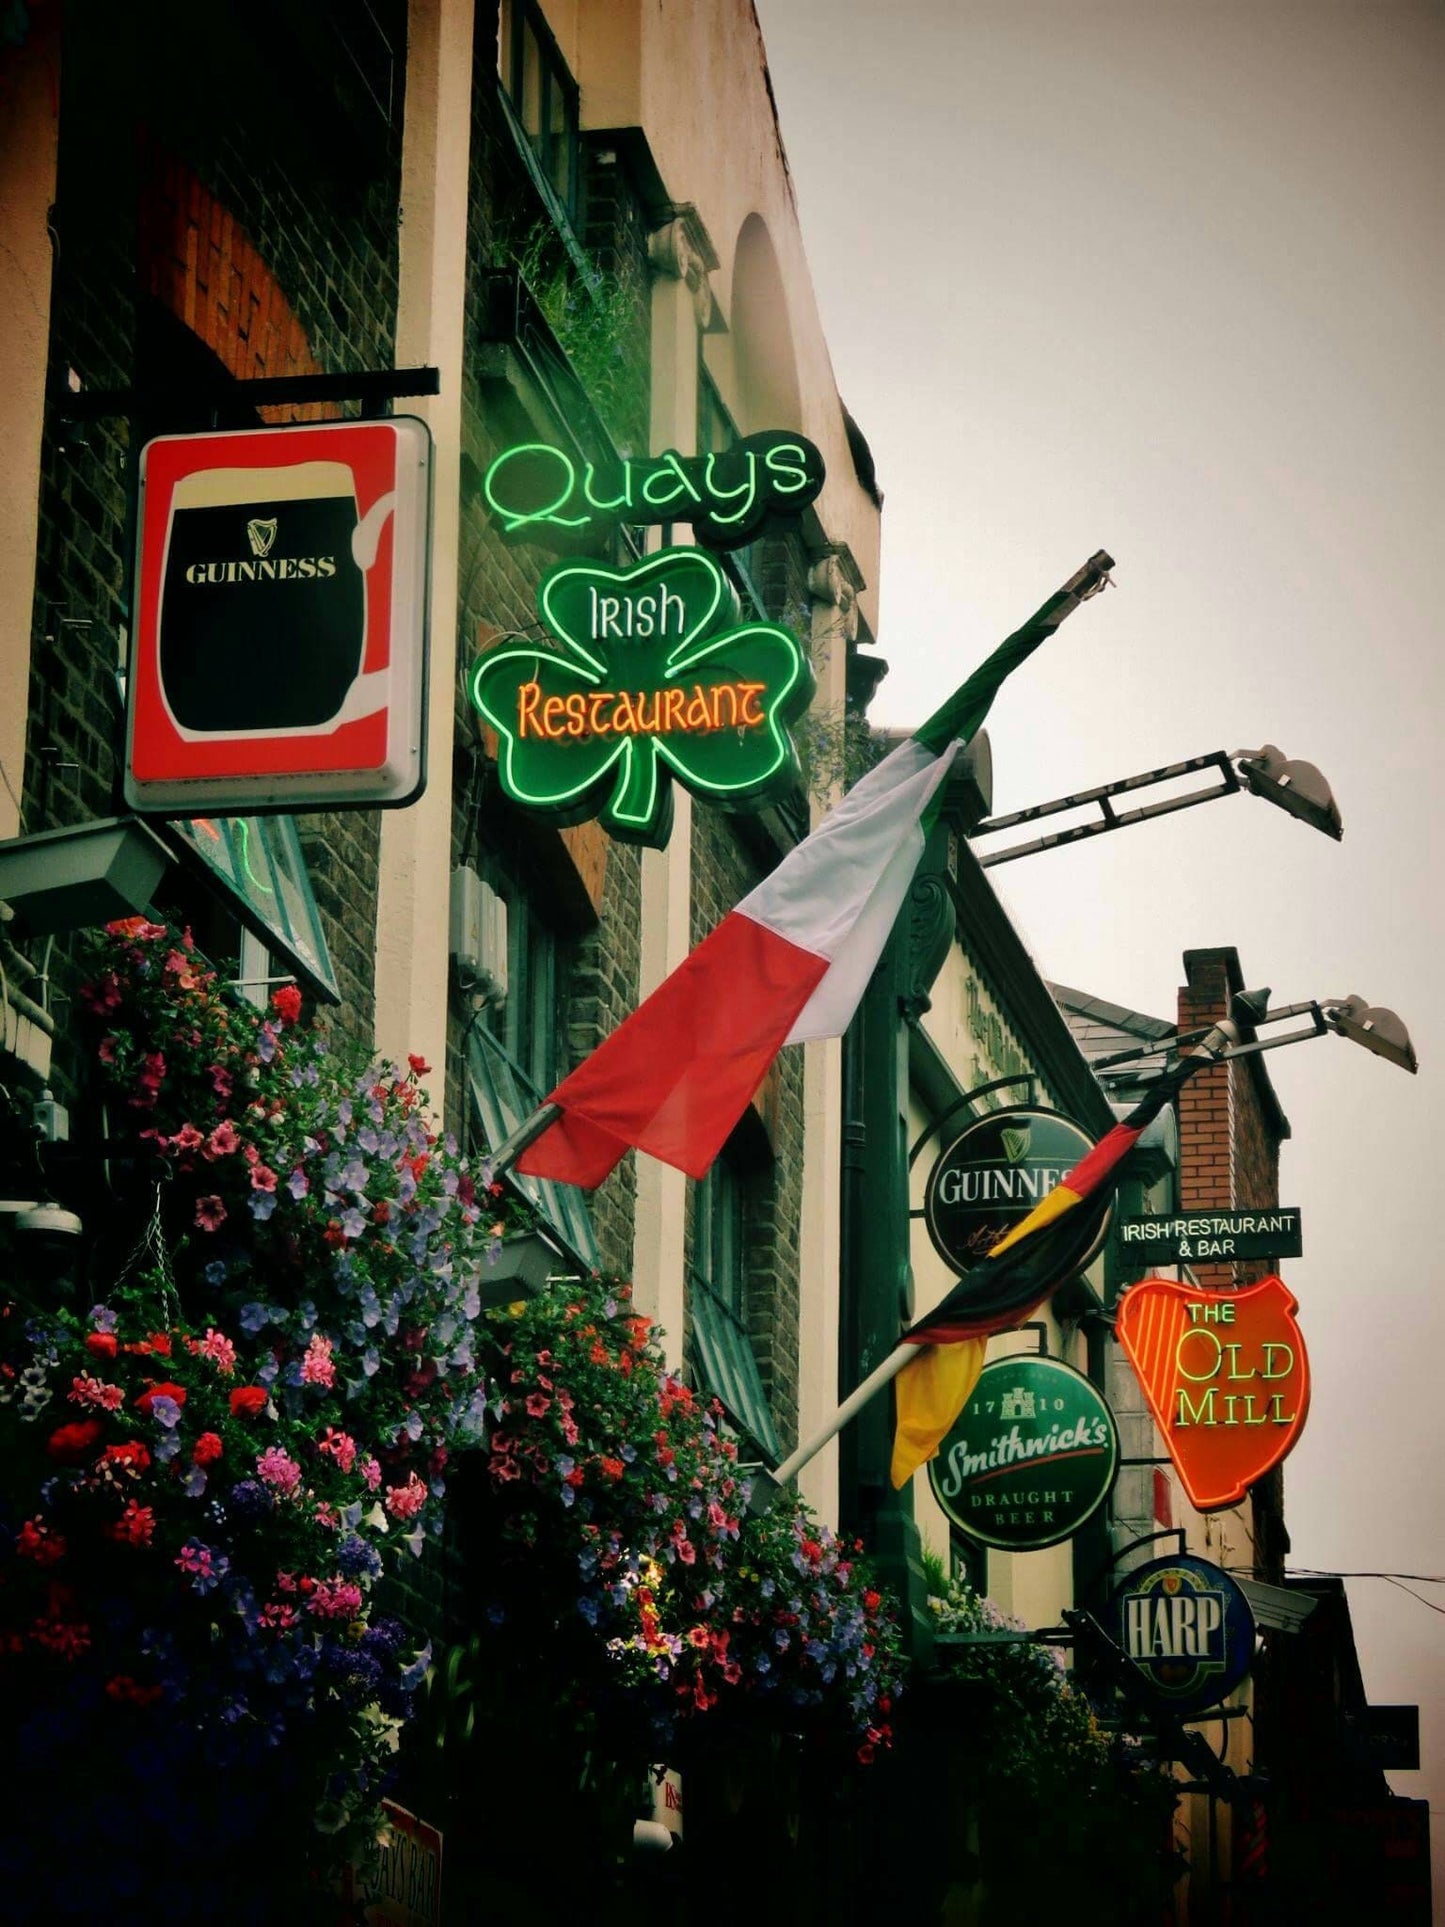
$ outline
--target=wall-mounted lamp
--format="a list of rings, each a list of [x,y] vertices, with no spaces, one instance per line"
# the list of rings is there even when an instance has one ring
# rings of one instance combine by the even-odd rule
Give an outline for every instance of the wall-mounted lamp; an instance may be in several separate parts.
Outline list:
[[[1209,753],[1014,812],[981,820],[967,831],[972,839],[1094,804],[1100,806],[1100,818],[980,856],[980,866],[987,868],[1030,854],[1089,838],[1246,790],[1277,806],[1338,841],[1342,836],[1342,821],[1328,782],[1314,764],[1286,757],[1275,745],[1267,744],[1259,750]],[[1205,770],[1213,770],[1220,780],[1213,785],[1124,810],[1114,809],[1113,798],[1153,787]]]
[[[1267,988],[1236,993],[1231,999],[1229,1018],[1218,1027],[1231,1040],[1220,1056],[1224,1061],[1280,1047],[1335,1032],[1414,1075],[1418,1070],[1418,1060],[1403,1020],[1389,1008],[1370,1006],[1358,993],[1339,998],[1313,999],[1271,1008]],[[1094,1060],[1093,1069],[1105,1077],[1110,1070],[1189,1047],[1207,1034],[1204,1029],[1173,1035],[1151,1044]],[[1264,1038],[1253,1035],[1258,1029],[1307,1014],[1311,1023],[1281,1036]]]

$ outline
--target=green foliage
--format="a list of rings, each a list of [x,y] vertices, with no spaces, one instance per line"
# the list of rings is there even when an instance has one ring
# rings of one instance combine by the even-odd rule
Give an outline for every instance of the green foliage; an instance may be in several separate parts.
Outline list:
[[[598,271],[589,277],[582,274],[563,249],[553,227],[539,222],[509,254],[510,264],[515,267],[566,354],[577,377],[623,455],[646,452],[650,385],[649,320],[646,290],[628,287],[615,276]]]
[[[864,712],[849,702],[841,708],[822,709],[816,705],[792,727],[804,771],[807,792],[815,801],[826,801],[847,790],[880,761],[887,745],[872,729]]]
[[[1176,1789],[1166,1770],[1126,1737],[1103,1727],[1091,1702],[1065,1671],[1063,1654],[1024,1637],[1017,1644],[949,1645],[945,1639],[938,1653],[957,1703],[960,1733],[967,1736],[963,1765],[969,1800],[979,1813],[982,1872],[987,1897],[982,1918],[993,1927],[1038,1920],[1041,1909],[1055,1905],[1074,1921],[1112,1927],[1156,1921],[1178,1868],[1166,1845]],[[1023,1624],[959,1581],[945,1581],[928,1601],[939,1635],[1025,1631]],[[943,1577],[937,1563],[929,1581]]]

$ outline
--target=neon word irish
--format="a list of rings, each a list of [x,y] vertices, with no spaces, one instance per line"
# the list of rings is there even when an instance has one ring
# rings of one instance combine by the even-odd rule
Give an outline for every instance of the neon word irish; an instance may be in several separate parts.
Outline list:
[[[800,778],[791,728],[810,702],[815,684],[802,646],[790,632],[769,623],[740,623],[733,591],[716,559],[697,548],[664,550],[626,569],[571,561],[549,570],[537,592],[545,639],[508,638],[478,660],[469,677],[470,698],[498,738],[498,768],[504,792],[515,802],[563,825],[597,815],[615,837],[663,847],[672,826],[671,779],[698,796],[734,808],[756,807]]]

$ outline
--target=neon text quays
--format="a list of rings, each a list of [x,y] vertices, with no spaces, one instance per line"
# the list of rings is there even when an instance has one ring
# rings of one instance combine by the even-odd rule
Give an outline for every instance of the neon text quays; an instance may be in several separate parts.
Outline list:
[[[699,542],[718,551],[748,544],[770,516],[799,513],[817,498],[826,475],[821,454],[809,440],[785,431],[766,431],[744,438],[726,450],[688,458],[669,450],[659,456],[595,464],[548,443],[521,444],[505,450],[492,463],[483,480],[483,493],[505,536],[565,549],[583,544],[613,524],[691,524]]]

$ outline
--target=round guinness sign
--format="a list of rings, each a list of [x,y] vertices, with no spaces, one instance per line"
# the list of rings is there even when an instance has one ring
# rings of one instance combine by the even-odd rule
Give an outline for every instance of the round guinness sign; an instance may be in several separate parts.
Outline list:
[[[1040,1549],[1066,1540],[1099,1508],[1112,1486],[1119,1460],[1118,1430],[1108,1404],[1085,1375],[1054,1359],[1024,1355],[996,1359],[985,1366],[974,1390],[929,1467],[930,1484],[941,1508],[958,1527],[987,1546],[1013,1551]]]
[[[995,1244],[1028,1214],[1093,1147],[1094,1140],[1078,1125],[1060,1113],[1029,1107],[1011,1107],[973,1120],[938,1158],[929,1177],[924,1200],[925,1223],[934,1248],[949,1267],[961,1276],[981,1262]],[[1065,1252],[1065,1260],[1075,1272],[1085,1267],[1101,1247],[1110,1221],[1083,1210],[1077,1234],[1077,1253]]]

